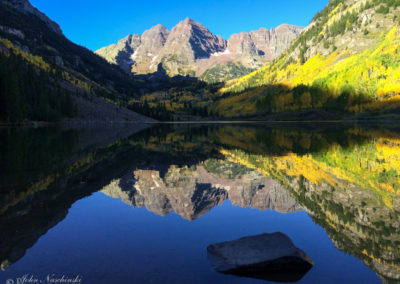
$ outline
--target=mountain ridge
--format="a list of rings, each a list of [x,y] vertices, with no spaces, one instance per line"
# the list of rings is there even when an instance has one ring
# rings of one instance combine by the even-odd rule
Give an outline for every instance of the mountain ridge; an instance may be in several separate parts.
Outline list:
[[[94,52],[103,57],[110,62],[121,66],[127,72],[129,68],[127,67],[130,63],[132,73],[145,74],[155,72],[160,63],[169,75],[189,75],[195,77],[199,77],[207,71],[214,67],[232,62],[244,67],[249,71],[261,66],[266,62],[271,60],[282,53],[296,37],[300,34],[302,27],[284,24],[270,30],[261,27],[258,31],[244,32],[234,34],[227,40],[217,35],[212,34],[208,29],[201,24],[190,18],[186,18],[185,20],[181,21],[169,31],[159,24],[150,29],[145,31],[142,36],[146,36],[147,33],[153,29],[160,26],[164,28],[164,42],[158,45],[159,51],[155,51],[143,53],[135,51],[147,50],[139,45],[131,54],[130,59],[125,60],[124,63],[119,63],[117,58],[120,54],[124,54],[125,50],[117,44],[113,44],[100,49]],[[150,58],[147,54],[151,54]]]

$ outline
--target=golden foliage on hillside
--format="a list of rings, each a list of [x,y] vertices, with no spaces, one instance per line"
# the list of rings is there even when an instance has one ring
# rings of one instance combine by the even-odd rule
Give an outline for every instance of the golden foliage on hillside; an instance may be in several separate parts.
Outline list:
[[[397,24],[379,34],[374,34],[378,39],[376,44],[360,52],[350,47],[337,49],[332,43],[326,42],[332,46],[333,51],[326,55],[318,53],[304,62],[300,58],[296,61],[292,59],[289,51],[277,60],[250,74],[228,82],[219,92],[232,94],[218,101],[214,110],[224,116],[235,116],[254,115],[258,113],[269,113],[298,110],[319,109],[332,109],[345,110],[354,114],[377,110],[381,111],[400,108],[400,32]],[[357,5],[346,8],[347,14],[340,12],[341,3],[329,13],[329,20],[324,24],[322,30],[329,31],[333,22],[337,21],[338,17],[350,17],[349,10],[360,9],[361,1]],[[297,47],[302,37],[292,44]],[[276,86],[280,88],[277,92]],[[312,29],[312,24],[308,29]]]

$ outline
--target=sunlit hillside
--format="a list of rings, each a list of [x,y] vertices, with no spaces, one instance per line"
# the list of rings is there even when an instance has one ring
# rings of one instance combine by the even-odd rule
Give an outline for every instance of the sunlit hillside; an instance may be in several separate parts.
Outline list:
[[[241,116],[288,111],[311,110],[345,110],[353,114],[367,112],[391,110],[400,108],[400,31],[398,26],[400,13],[400,1],[394,0],[342,1],[330,1],[327,7],[316,16],[308,27],[285,54],[277,60],[246,76],[228,82],[221,92],[233,94],[215,104],[214,111],[227,116]]]

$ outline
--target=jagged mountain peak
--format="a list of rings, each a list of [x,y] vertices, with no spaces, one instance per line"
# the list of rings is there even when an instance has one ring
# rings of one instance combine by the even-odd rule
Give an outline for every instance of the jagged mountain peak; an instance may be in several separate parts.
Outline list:
[[[155,32],[153,31],[164,33],[169,33],[169,30],[161,24],[158,24],[154,26],[148,30],[146,31],[151,31]]]
[[[171,31],[171,33],[180,33],[184,32],[188,33],[194,31],[192,32],[197,32],[204,33],[211,36],[214,36],[205,26],[198,22],[190,18],[186,18],[178,23]]]
[[[264,27],[260,27],[258,30],[252,31],[254,32],[258,32],[256,31],[261,32],[269,32],[269,30],[268,29]]]
[[[187,17],[186,19],[178,23],[172,30],[167,40],[166,45],[167,48],[166,53],[174,52],[177,49],[181,49],[180,53],[181,52],[185,52],[189,50],[182,50],[187,48],[189,44],[192,48],[194,59],[209,57],[212,53],[219,52],[225,50],[226,46],[226,41],[220,37],[213,34],[203,25]]]
[[[128,35],[124,38],[122,39],[128,40],[132,40],[133,38],[140,37],[140,35],[138,34],[130,34]]]
[[[140,41],[141,36],[138,34],[130,34],[118,41],[118,44],[124,44],[131,45],[134,41],[138,40]]]
[[[194,20],[189,17],[185,18],[183,21],[179,22],[183,24],[198,25],[202,25],[200,23]]]
[[[131,66],[130,71],[141,74],[155,72],[160,62],[169,75],[181,75],[200,76],[207,70],[219,64],[230,62],[234,62],[244,66],[243,70],[260,67],[267,61],[271,60],[282,53],[297,36],[300,32],[302,28],[285,24],[273,29],[269,30],[263,27],[255,31],[238,33],[231,36],[228,42],[220,36],[214,34],[202,24],[196,21],[188,17],[176,24],[170,31],[160,24],[157,25],[144,32],[141,37],[141,45],[135,49],[131,55]],[[101,49],[98,54],[104,56]],[[107,60],[115,62],[112,58]]]
[[[170,31],[162,25],[160,24],[158,24],[143,32],[142,37],[143,38],[149,38],[153,37],[162,36],[166,41],[166,39],[170,33]]]

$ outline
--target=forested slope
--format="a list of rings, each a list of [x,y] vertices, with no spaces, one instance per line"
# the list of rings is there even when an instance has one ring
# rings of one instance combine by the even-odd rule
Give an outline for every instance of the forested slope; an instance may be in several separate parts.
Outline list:
[[[293,43],[287,52],[272,63],[248,75],[229,82],[220,91],[228,95],[214,106],[214,112],[229,117],[311,110],[340,111],[355,115],[362,115],[366,113],[398,112],[400,105],[400,31],[398,26],[400,18],[400,0],[331,0],[325,9],[316,15],[308,27]]]
[[[80,107],[82,101],[88,104],[99,99],[114,112],[119,108],[125,106],[130,98],[137,96],[139,83],[130,76],[126,75],[119,67],[112,65],[86,48],[77,45],[68,40],[61,32],[55,23],[36,10],[25,9],[31,7],[28,1],[23,1],[26,5],[19,6],[12,1],[2,0],[0,4],[0,96],[1,106],[0,121],[7,122],[21,122],[34,120],[53,121],[78,115],[88,110]],[[132,112],[132,120],[141,118]],[[122,119],[130,119],[128,115]]]

